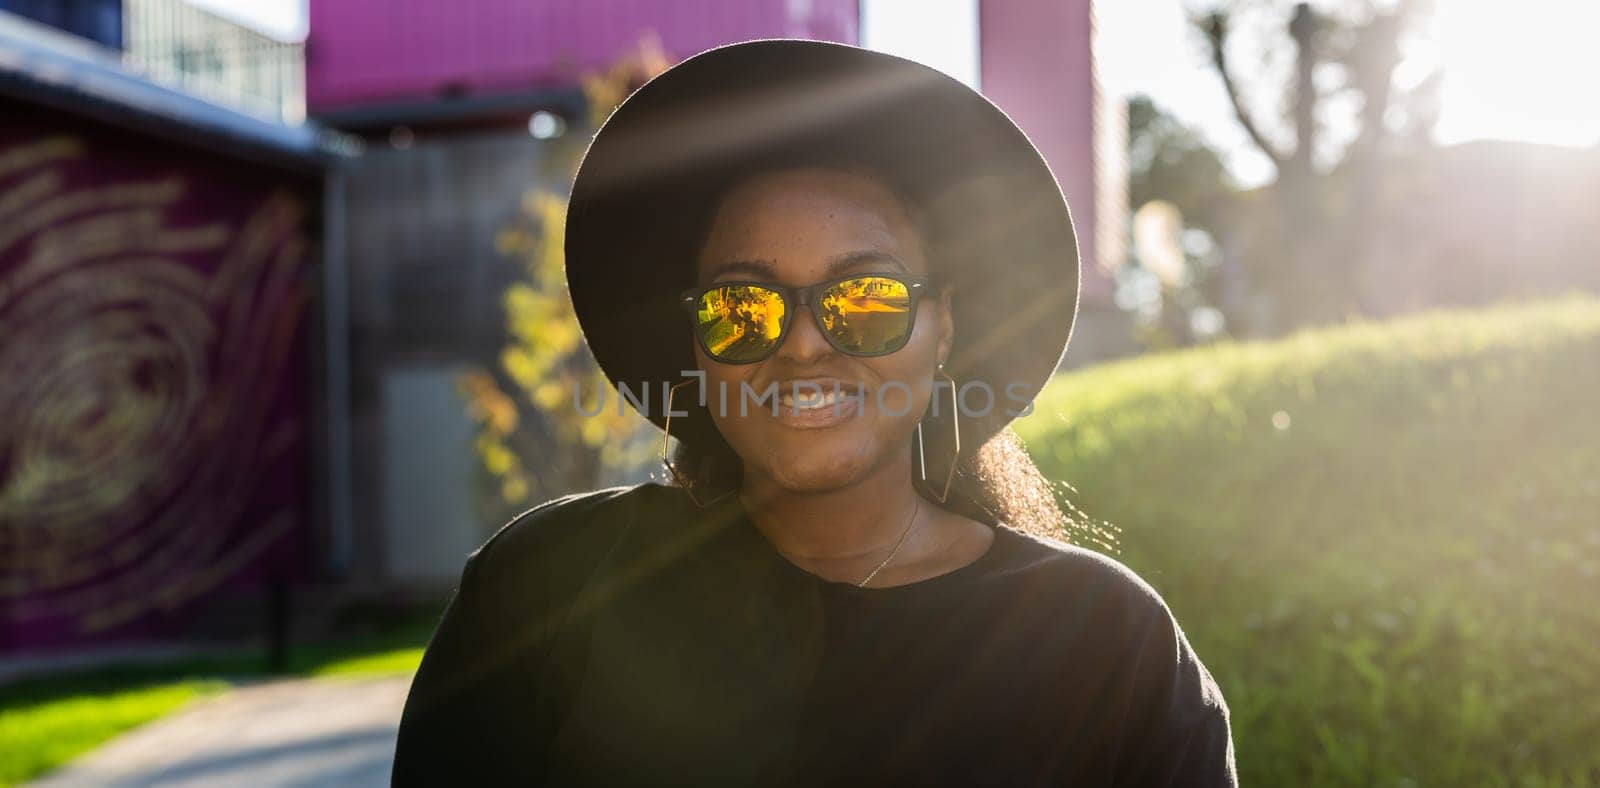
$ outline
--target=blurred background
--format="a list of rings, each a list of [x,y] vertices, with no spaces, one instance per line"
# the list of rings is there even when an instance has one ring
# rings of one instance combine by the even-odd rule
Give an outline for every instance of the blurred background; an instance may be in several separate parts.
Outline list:
[[[566,190],[588,138],[629,91],[678,60],[721,43],[779,36],[837,40],[916,58],[976,87],[1014,118],[1053,166],[1073,209],[1085,264],[1080,321],[1060,374],[1017,428],[1080,527],[1062,534],[1126,562],[1164,595],[1230,702],[1241,781],[1269,785],[1600,785],[1600,250],[1599,6],[1587,2],[1429,0],[391,0],[0,0],[0,784],[386,784],[395,722],[420,653],[470,551],[517,513],[563,492],[662,477],[652,428],[634,414],[581,418],[569,398],[601,384],[566,303],[560,245]]]

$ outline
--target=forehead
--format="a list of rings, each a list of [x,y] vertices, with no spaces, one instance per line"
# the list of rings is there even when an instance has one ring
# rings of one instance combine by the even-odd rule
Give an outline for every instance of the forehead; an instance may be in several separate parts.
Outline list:
[[[877,252],[897,258],[913,273],[926,273],[922,240],[906,206],[886,184],[868,174],[831,168],[799,167],[756,174],[740,182],[727,192],[716,208],[696,261],[700,273],[734,261],[762,262],[787,279],[803,282],[839,256],[859,252]]]

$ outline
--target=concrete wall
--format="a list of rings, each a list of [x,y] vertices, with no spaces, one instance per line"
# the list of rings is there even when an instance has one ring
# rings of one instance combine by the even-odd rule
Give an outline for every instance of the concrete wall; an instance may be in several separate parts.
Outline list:
[[[454,584],[468,554],[482,543],[486,524],[476,522],[472,497],[476,467],[473,449],[475,426],[462,406],[454,381],[467,367],[456,364],[419,364],[388,369],[383,374],[382,391],[385,405],[381,421],[383,526],[385,572],[392,579],[412,580],[436,586]]]
[[[519,275],[518,266],[495,249],[495,235],[517,216],[524,194],[535,188],[563,190],[568,177],[555,154],[585,136],[575,129],[566,140],[538,141],[523,132],[492,132],[423,139],[405,150],[376,145],[346,167],[347,262],[350,273],[353,493],[356,540],[353,579],[366,584],[411,580],[432,581],[458,574],[466,553],[501,523],[479,522],[470,509],[471,446],[464,404],[454,396],[454,375],[472,366],[493,367],[505,340],[502,293]]]

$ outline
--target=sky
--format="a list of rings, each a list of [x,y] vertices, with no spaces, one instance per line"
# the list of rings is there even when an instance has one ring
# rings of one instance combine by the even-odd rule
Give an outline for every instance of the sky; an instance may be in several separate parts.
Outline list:
[[[260,31],[276,37],[291,40],[304,39],[307,26],[306,0],[185,0],[191,4],[235,20]]]
[[[1592,40],[1600,26],[1600,3],[1595,0],[1517,0],[1515,13],[1507,12],[1508,4],[1478,0],[1435,0],[1436,10],[1430,23],[1404,44],[1397,82],[1413,81],[1437,68],[1443,69],[1441,115],[1433,137],[1442,145],[1477,139],[1507,139],[1571,146],[1600,145],[1600,106],[1593,83],[1600,70],[1600,48]],[[1173,0],[1103,0],[1097,3],[1100,66],[1108,91],[1121,94],[1146,93],[1168,111],[1190,123],[1227,154],[1230,168],[1246,184],[1257,184],[1270,175],[1270,163],[1249,142],[1235,120],[1222,85],[1210,67],[1204,41],[1188,22],[1183,7],[1201,5]],[[1255,110],[1262,115],[1274,107],[1269,104]],[[1285,21],[1291,3],[1283,1]]]
[[[1520,0],[1514,5],[1483,0],[1435,0],[1436,12],[1430,26],[1406,43],[1399,79],[1414,79],[1438,66],[1444,70],[1440,121],[1434,136],[1442,144],[1489,138],[1567,145],[1600,145],[1600,106],[1592,80],[1600,73],[1600,47],[1591,40],[1600,27],[1600,0]],[[1208,66],[1204,45],[1187,21],[1186,7],[1201,7],[1207,0],[1097,0],[1098,59],[1107,92],[1116,95],[1148,94],[1160,106],[1189,123],[1223,151],[1230,168],[1245,186],[1258,184],[1270,176],[1270,162],[1252,147],[1235,121],[1220,83]],[[978,84],[976,37],[977,0],[863,0],[863,44],[928,62],[971,84]],[[278,37],[293,39],[306,35],[306,0],[189,0]],[[1285,15],[1292,3],[1282,0]]]

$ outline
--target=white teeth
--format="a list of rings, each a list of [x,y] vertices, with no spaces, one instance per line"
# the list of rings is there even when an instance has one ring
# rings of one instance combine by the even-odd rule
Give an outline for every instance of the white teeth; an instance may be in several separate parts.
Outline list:
[[[780,394],[780,402],[786,407],[800,409],[813,409],[832,406],[839,401],[839,392],[828,391],[824,392],[807,392],[797,397],[791,393]]]

